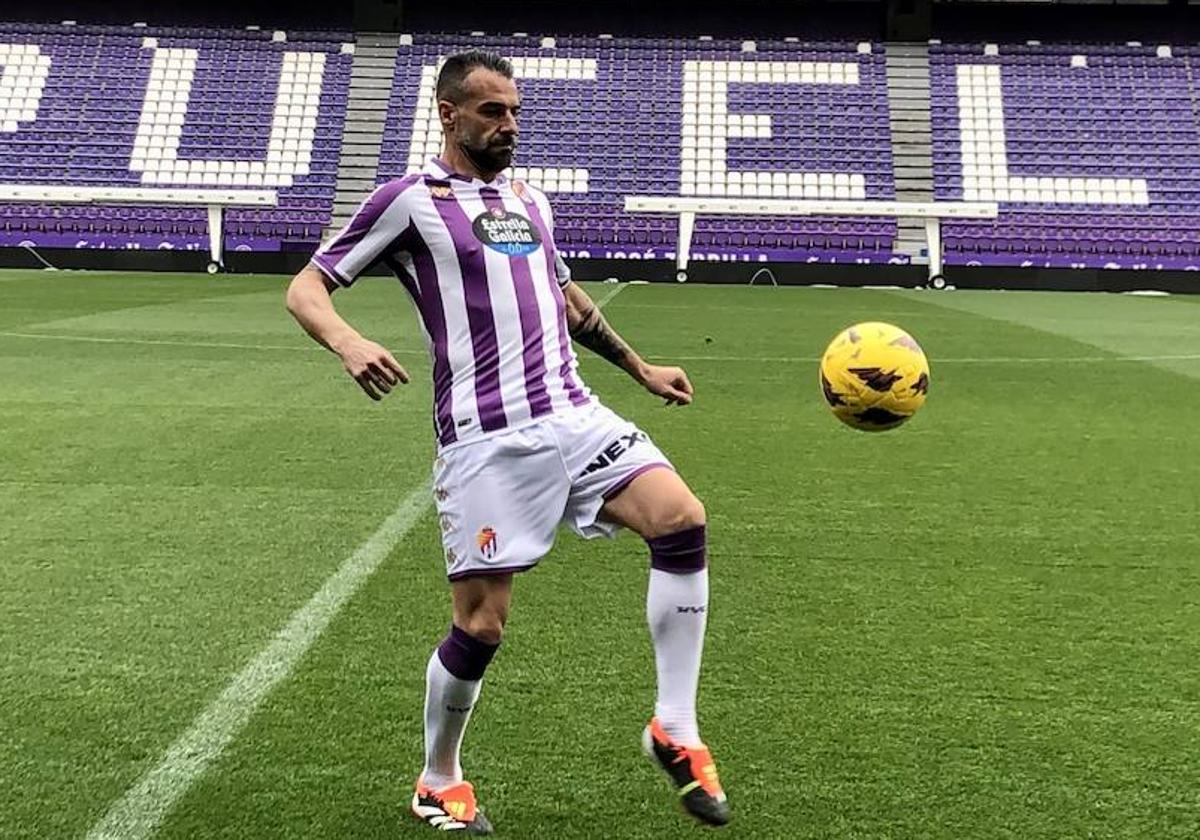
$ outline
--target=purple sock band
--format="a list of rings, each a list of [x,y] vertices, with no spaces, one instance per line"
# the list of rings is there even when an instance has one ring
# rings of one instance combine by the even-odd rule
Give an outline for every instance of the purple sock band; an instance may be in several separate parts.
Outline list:
[[[681,531],[645,540],[651,549],[651,568],[673,573],[693,573],[706,568],[706,533],[704,524]]]
[[[480,680],[499,646],[486,643],[472,636],[453,624],[449,633],[437,649],[439,658],[448,671],[459,679],[471,681]]]

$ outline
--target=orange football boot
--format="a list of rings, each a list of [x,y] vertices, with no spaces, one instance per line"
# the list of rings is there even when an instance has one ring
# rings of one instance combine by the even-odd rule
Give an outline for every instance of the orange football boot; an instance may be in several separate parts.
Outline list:
[[[463,781],[435,790],[425,785],[423,779],[418,779],[411,805],[412,813],[428,825],[440,831],[455,831],[473,835],[492,835],[494,830],[489,820],[477,807],[473,786],[469,782]]]
[[[725,793],[722,789],[711,753],[707,746],[686,747],[676,743],[669,737],[656,718],[652,718],[642,735],[643,748],[647,755],[667,773],[676,788],[684,809],[697,819],[709,825],[720,826],[729,822],[731,816]]]

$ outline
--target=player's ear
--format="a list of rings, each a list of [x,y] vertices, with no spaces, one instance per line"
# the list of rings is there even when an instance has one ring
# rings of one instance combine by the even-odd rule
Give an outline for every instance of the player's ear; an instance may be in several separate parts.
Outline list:
[[[447,132],[453,132],[456,126],[457,110],[457,106],[448,100],[438,100],[438,107],[439,118],[443,129]]]

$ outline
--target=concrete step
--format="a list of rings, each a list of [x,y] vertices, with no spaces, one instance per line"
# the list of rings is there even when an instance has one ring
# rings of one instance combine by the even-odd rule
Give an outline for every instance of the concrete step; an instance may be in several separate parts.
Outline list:
[[[355,68],[352,74],[352,79],[381,79],[390,81],[394,73],[394,66],[389,63],[381,63],[377,65],[361,65]]]
[[[356,46],[375,47],[398,47],[400,42],[400,38],[398,33],[385,32],[361,32],[357,34],[356,41]]]
[[[341,158],[341,165],[344,171],[351,172],[350,167],[364,168],[363,167],[377,168],[379,161],[379,153],[377,148],[374,150],[361,153],[354,153],[348,152],[344,149]]]
[[[376,184],[380,150],[387,117],[400,37],[395,33],[362,32],[357,35],[349,88],[349,100],[344,124],[332,218],[331,230],[341,227]]]
[[[369,108],[360,104],[352,108],[347,108],[346,113],[347,119],[357,120],[361,122],[375,122],[380,119],[385,118],[388,113],[388,105],[385,100],[379,100],[379,106],[375,108]]]
[[[349,137],[343,142],[342,149],[343,154],[365,155],[369,156],[378,157],[380,149],[378,141],[366,136]]]
[[[929,48],[928,43],[916,41],[896,41],[894,42],[889,42],[886,47],[886,54],[890,56],[894,55],[899,56],[903,56],[918,55],[927,56]]]
[[[355,114],[347,113],[344,134],[373,134],[382,131],[382,124],[385,112],[373,113],[368,114],[360,112]]]
[[[389,75],[376,77],[370,76],[359,76],[353,77],[350,81],[349,87],[352,92],[374,96],[376,91],[383,91],[390,94],[392,85],[392,78],[390,74]]]
[[[889,91],[887,99],[892,108],[903,108],[909,110],[929,113],[931,109],[927,97],[930,88],[926,86],[909,95],[899,96]]]
[[[891,90],[908,90],[928,86],[930,79],[929,73],[919,74],[910,70],[901,72],[889,72],[887,87]],[[888,70],[892,71],[893,67]]]

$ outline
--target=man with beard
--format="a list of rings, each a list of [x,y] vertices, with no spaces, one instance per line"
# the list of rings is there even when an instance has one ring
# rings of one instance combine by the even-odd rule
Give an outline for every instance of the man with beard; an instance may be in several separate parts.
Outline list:
[[[316,253],[287,289],[287,308],[313,338],[335,353],[368,396],[377,400],[409,376],[385,348],[361,336],[335,312],[330,294],[381,261],[395,273],[414,299],[432,359],[434,394],[433,418],[438,447],[433,479],[452,597],[452,626],[427,662],[425,714],[425,764],[412,798],[412,812],[432,828],[487,835],[493,831],[460,767],[460,746],[487,667],[496,652],[509,611],[514,573],[530,569],[550,550],[560,521],[584,537],[611,536],[622,526],[641,534],[649,546],[651,570],[646,606],[657,666],[657,707],[642,736],[643,748],[669,774],[687,811],[707,824],[724,825],[730,813],[709,751],[698,735],[695,706],[708,599],[704,508],[646,434],[602,405],[581,381],[570,338],[623,369],[651,393],[680,406],[692,402],[692,387],[681,368],[648,364],[611,329],[589,296],[575,284],[554,246],[552,209],[541,191],[505,177],[516,147],[520,101],[508,61],[473,50],[447,58],[436,88],[445,149],[420,172],[382,185],[366,199],[348,225]]]

